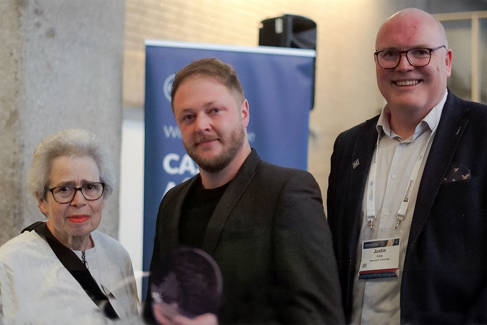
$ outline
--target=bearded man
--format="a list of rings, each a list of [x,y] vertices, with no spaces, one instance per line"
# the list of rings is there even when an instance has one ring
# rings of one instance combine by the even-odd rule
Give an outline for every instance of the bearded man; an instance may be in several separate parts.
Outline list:
[[[199,248],[214,258],[222,271],[224,302],[216,318],[220,324],[340,324],[344,322],[336,264],[330,233],[324,213],[320,190],[312,175],[304,171],[275,166],[261,160],[255,150],[251,148],[247,136],[247,128],[249,121],[249,105],[233,67],[213,58],[194,61],[176,74],[172,91],[172,107],[186,150],[199,167],[199,174],[170,190],[162,200],[157,219],[156,234],[151,265],[151,272],[161,264],[170,252],[180,245]],[[149,293],[144,314],[148,320],[152,320],[151,297]]]

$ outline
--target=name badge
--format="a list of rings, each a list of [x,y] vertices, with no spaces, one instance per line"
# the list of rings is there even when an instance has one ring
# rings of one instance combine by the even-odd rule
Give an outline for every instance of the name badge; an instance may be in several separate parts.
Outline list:
[[[400,242],[400,238],[391,238],[389,239],[383,239],[367,241],[362,242],[362,255],[359,273],[359,279],[369,279],[382,278],[397,277],[399,272]]]

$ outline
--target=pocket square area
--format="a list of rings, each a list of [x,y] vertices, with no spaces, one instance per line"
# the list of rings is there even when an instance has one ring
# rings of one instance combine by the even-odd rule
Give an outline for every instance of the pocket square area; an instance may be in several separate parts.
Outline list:
[[[452,168],[449,172],[446,177],[443,178],[443,183],[447,183],[463,181],[469,180],[472,177],[470,169],[464,166],[460,165]]]

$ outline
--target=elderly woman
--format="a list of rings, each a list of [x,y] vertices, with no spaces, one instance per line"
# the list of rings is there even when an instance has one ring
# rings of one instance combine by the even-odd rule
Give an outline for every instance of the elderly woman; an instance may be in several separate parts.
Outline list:
[[[100,223],[105,200],[112,193],[113,181],[105,157],[94,136],[85,130],[71,129],[56,133],[44,139],[35,150],[29,176],[30,189],[38,203],[40,211],[47,217],[47,222],[39,222],[28,227],[19,235],[0,247],[0,323],[11,324],[96,324],[118,319],[127,319],[137,317],[138,299],[131,261],[125,249],[115,240],[96,230]]]

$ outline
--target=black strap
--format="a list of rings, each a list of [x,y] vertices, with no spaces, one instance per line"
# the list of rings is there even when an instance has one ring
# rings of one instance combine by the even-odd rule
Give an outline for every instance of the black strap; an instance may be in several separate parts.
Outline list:
[[[22,232],[33,230],[46,239],[51,248],[60,261],[64,266],[79,283],[88,295],[98,307],[104,311],[106,316],[111,319],[120,319],[107,297],[100,289],[96,282],[93,278],[89,271],[73,251],[65,246],[54,237],[49,230],[45,222],[37,222],[22,230]]]

